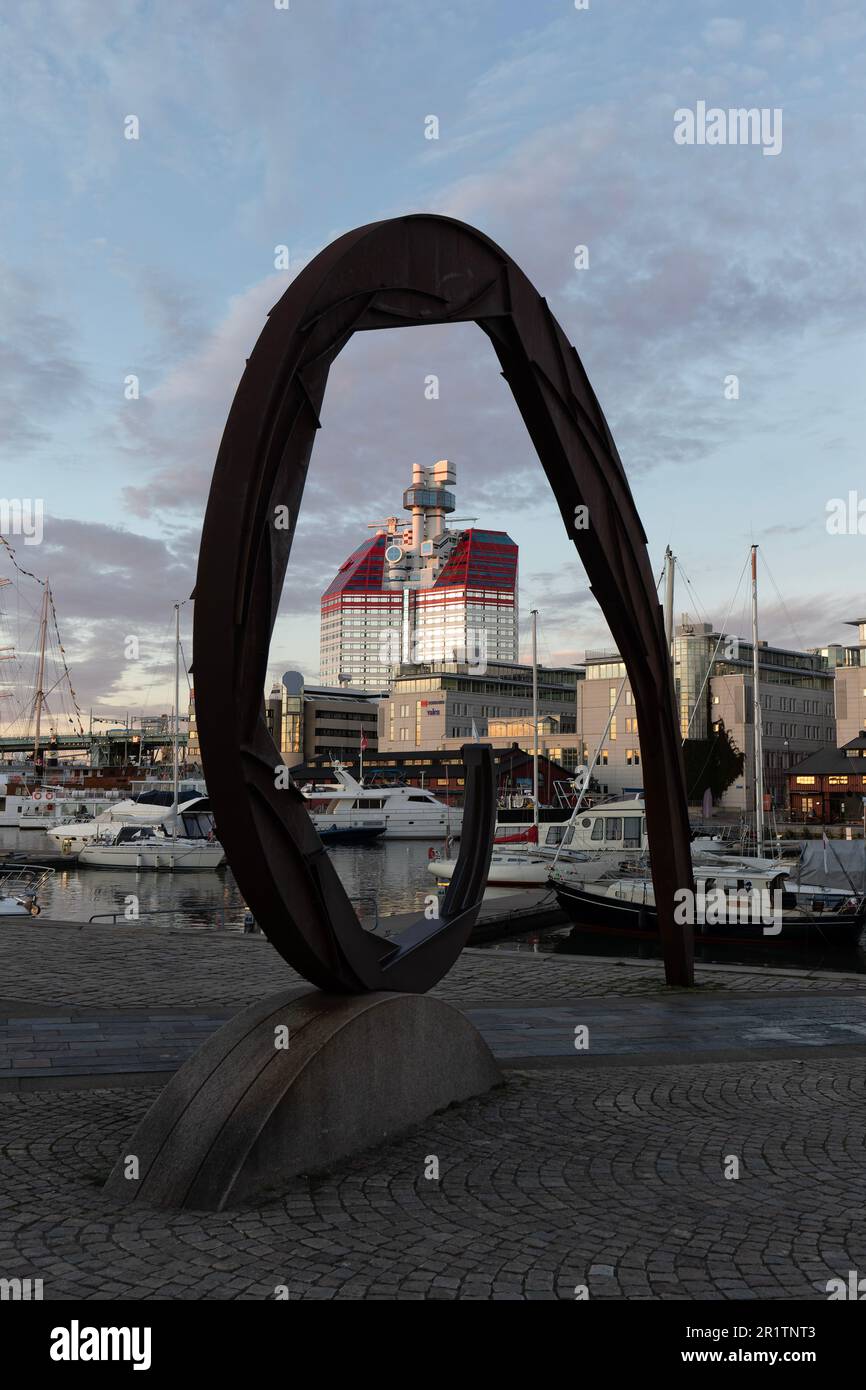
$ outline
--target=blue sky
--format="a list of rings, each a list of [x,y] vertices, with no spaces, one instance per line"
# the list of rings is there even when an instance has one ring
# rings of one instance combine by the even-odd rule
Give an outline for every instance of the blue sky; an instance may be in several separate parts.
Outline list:
[[[582,12],[569,0],[474,0],[460,4],[407,0],[291,0],[288,12],[265,0],[116,3],[52,0],[9,7],[0,23],[3,181],[0,185],[0,436],[4,496],[44,498],[44,542],[17,550],[28,568],[50,574],[81,701],[103,709],[158,706],[170,697],[162,641],[173,599],[190,593],[208,480],[233,391],[268,310],[301,265],[343,230],[404,211],[442,211],[479,226],[516,258],[549,302],[580,353],[611,424],[659,567],[669,541],[693,584],[676,606],[721,622],[751,540],[759,541],[784,601],[762,580],[764,635],[789,646],[845,639],[845,618],[861,616],[863,537],[827,535],[826,502],[859,487],[864,494],[864,118],[866,11],[847,0],[760,0],[734,4],[595,0]],[[318,670],[318,595],[372,520],[396,510],[412,462],[457,461],[459,513],[510,531],[521,547],[521,608],[540,607],[542,659],[571,659],[606,642],[605,627],[485,338],[472,326],[356,337],[333,368],[272,655],[274,669]],[[677,146],[674,111],[696,105],[782,109],[783,146],[775,158],[755,146]],[[140,661],[124,660],[124,637],[140,636]],[[274,246],[290,247],[290,270],[274,270]],[[439,401],[424,399],[427,374],[440,376]],[[123,399],[128,374],[140,377],[140,400]],[[739,400],[725,400],[724,378],[739,376]],[[574,269],[575,245],[589,246],[589,268]],[[123,138],[128,115],[139,118],[139,140]],[[439,140],[424,139],[427,116],[439,118]]]

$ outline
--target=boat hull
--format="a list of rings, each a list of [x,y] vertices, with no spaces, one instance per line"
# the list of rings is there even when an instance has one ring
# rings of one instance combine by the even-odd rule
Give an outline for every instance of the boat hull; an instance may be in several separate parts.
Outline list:
[[[495,892],[531,890],[545,887],[550,873],[550,860],[534,860],[516,856],[500,860],[492,859],[487,872],[485,897],[493,896]],[[436,879],[438,888],[449,885],[457,860],[434,860],[429,861],[428,870]]]
[[[206,844],[192,848],[181,847],[173,848],[170,841],[166,840],[160,847],[147,844],[126,843],[118,845],[89,844],[84,847],[77,858],[79,866],[110,869],[125,868],[160,871],[171,871],[215,870],[224,863],[225,855],[220,845]]]
[[[317,832],[325,845],[340,844],[371,844],[384,836],[384,828],[342,828],[335,825],[329,828],[321,827]]]
[[[403,812],[385,812],[386,823],[383,838],[392,839],[436,841],[459,837],[460,829],[459,821],[449,821],[444,817],[415,817]],[[340,814],[314,814],[310,816],[317,831],[342,828]],[[363,821],[358,825],[358,813],[354,812],[350,819],[346,816],[346,829],[364,828]],[[381,815],[377,820],[381,826]]]
[[[848,913],[818,914],[813,917],[782,913],[781,932],[767,935],[763,923],[740,922],[723,925],[703,924],[695,926],[695,940],[717,945],[747,942],[758,944],[789,943],[793,940],[847,946],[856,944],[862,933],[866,916],[861,911]],[[659,935],[657,912],[654,906],[608,897],[573,885],[554,883],[553,887],[557,900],[577,931],[653,939]]]

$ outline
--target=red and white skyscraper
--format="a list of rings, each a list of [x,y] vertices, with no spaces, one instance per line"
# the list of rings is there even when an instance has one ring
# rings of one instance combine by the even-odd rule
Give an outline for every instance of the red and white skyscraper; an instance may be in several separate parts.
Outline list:
[[[412,482],[402,499],[409,518],[388,517],[347,559],[321,598],[320,667],[323,684],[386,685],[395,668],[408,663],[450,660],[481,666],[494,661],[518,660],[517,544],[503,531],[447,529],[444,518],[454,512],[455,465],[442,459],[430,468],[414,464]]]

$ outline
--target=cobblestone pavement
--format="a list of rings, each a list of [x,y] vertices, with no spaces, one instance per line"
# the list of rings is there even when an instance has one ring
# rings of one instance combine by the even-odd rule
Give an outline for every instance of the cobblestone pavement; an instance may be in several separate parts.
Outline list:
[[[866,1140],[866,1074],[859,1059],[817,1057],[802,1061],[608,1068],[597,1072],[566,1068],[511,1073],[503,1089],[435,1116],[398,1141],[345,1162],[324,1178],[294,1180],[277,1200],[255,1209],[213,1214],[129,1210],[107,1202],[100,1189],[108,1169],[155,1092],[116,1089],[0,1096],[0,1269],[6,1277],[42,1277],[45,1298],[267,1299],[283,1284],[292,1298],[573,1299],[577,1285],[586,1285],[590,1298],[725,1299],[825,1298],[827,1280],[866,1266],[862,1157]],[[726,1181],[722,1168],[730,1154],[740,1160],[740,1178]],[[439,1181],[424,1178],[430,1155],[439,1158]]]
[[[101,1008],[165,1006],[237,1006],[294,983],[304,984],[263,937],[229,933],[180,931],[135,925],[42,926],[37,923],[4,924],[0,937],[0,999],[4,1002]],[[662,965],[656,961],[599,959],[538,953],[476,949],[465,951],[434,993],[452,1003],[542,1000],[546,1002],[604,995],[646,995],[664,989]],[[697,981],[707,988],[765,993],[792,990],[866,990],[866,975],[834,975],[813,971],[770,971],[699,965],[696,970]]]
[[[494,1093],[436,1115],[395,1142],[347,1161],[325,1176],[294,1179],[268,1204],[229,1213],[162,1212],[121,1207],[103,1196],[103,1180],[158,1088],[139,1086],[0,1092],[0,1274],[43,1279],[45,1298],[273,1298],[283,1284],[293,1298],[572,1299],[583,1284],[592,1298],[825,1298],[827,1280],[866,1268],[862,1164],[866,1132],[866,1077],[861,1052],[794,1049],[805,1009],[825,1030],[859,1032],[866,977],[698,966],[699,991],[666,991],[659,962],[568,957],[506,951],[466,951],[435,993],[475,1015],[481,1010],[521,1048],[524,1017],[534,1013],[537,1029],[571,1034],[578,1014],[606,1023],[609,1055],[595,1068],[573,1053],[545,1063],[519,1061]],[[82,1055],[113,1033],[139,1038],[146,1050],[170,1034],[183,1045],[249,1000],[300,981],[263,938],[130,926],[76,928],[27,922],[0,932],[0,1007],[9,1040],[66,1027]],[[723,1016],[737,1024],[740,1060],[693,1054],[680,1024],[717,1031]],[[791,1055],[755,1058],[754,1023]],[[672,1026],[678,1054],[670,1062],[652,1049]],[[739,1160],[739,1178],[724,1178],[728,1157]],[[439,1180],[425,1177],[432,1156],[439,1160]]]

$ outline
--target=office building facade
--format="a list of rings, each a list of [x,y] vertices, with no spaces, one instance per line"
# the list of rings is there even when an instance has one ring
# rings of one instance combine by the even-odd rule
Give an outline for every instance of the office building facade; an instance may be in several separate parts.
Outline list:
[[[403,504],[409,519],[394,516],[374,525],[376,532],[349,556],[321,598],[320,669],[323,685],[385,685],[400,665],[447,660],[465,661],[480,668],[492,661],[516,661],[518,654],[517,546],[505,532],[447,527],[445,518],[453,513],[456,469],[448,460],[441,460],[428,469],[415,464],[411,486],[403,493]]]
[[[744,770],[720,800],[724,810],[751,810],[754,804],[753,648],[751,642],[715,630],[708,624],[684,621],[676,627],[673,643],[674,682],[683,739],[704,740],[723,724],[737,749],[745,755]],[[759,662],[765,795],[781,810],[786,801],[786,774],[796,763],[836,738],[832,673],[826,656],[816,652],[800,652],[759,643]],[[638,720],[628,679],[616,704],[626,667],[617,653],[586,653],[586,677],[578,690],[578,729],[591,757],[597,746],[602,745],[595,777],[610,793],[629,794],[643,787]],[[689,788],[690,799],[700,801],[702,788]],[[602,737],[614,704],[617,708],[606,737]]]

